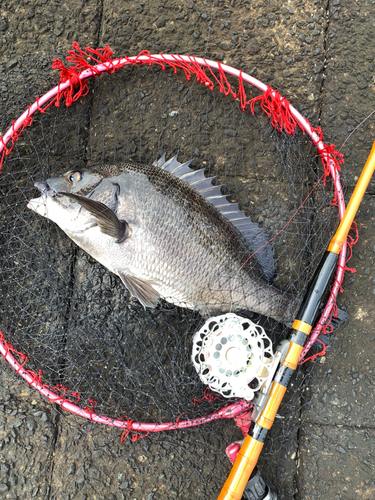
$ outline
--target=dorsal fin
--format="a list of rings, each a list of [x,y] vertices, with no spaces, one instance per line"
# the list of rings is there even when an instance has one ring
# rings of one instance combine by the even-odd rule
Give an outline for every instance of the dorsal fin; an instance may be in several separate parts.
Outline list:
[[[237,229],[241,232],[253,252],[255,252],[265,245],[255,256],[263,271],[265,277],[267,281],[272,282],[276,276],[276,269],[273,254],[273,250],[271,244],[266,244],[268,240],[266,233],[240,210],[237,203],[232,203],[227,200],[227,195],[221,194],[221,186],[215,186],[211,184],[214,177],[206,178],[204,172],[204,168],[199,170],[193,170],[189,166],[193,160],[181,163],[177,160],[177,155],[166,161],[164,152],[160,159],[154,161],[153,165],[169,172],[184,181],[198,192],[210,203]]]

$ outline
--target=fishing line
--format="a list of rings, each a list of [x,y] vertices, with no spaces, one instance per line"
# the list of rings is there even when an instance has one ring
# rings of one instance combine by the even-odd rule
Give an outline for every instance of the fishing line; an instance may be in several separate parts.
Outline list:
[[[375,108],[367,117],[355,127],[353,131],[349,134],[340,147],[338,151],[340,152],[341,150],[349,139],[364,123],[375,113]]]
[[[242,269],[256,253],[262,250],[265,246],[269,244],[276,238],[286,229],[302,208],[306,202],[311,196],[312,194],[318,186],[323,180],[324,176],[324,174],[320,177],[304,200],[292,216],[280,230],[274,236],[261,246],[258,250],[248,257],[241,267],[240,269]]]

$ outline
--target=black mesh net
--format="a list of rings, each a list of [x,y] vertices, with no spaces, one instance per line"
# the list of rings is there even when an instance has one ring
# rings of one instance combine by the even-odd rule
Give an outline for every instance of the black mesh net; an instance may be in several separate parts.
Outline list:
[[[205,389],[191,362],[192,337],[205,321],[199,313],[161,300],[156,309],[146,309],[130,295],[120,280],[73,243],[54,223],[39,216],[26,207],[29,200],[37,196],[34,182],[50,178],[67,171],[95,168],[103,163],[114,165],[127,161],[149,165],[165,151],[168,158],[177,154],[180,162],[194,159],[192,169],[205,168],[206,177],[215,176],[223,192],[271,237],[277,234],[294,215],[293,219],[272,242],[277,272],[275,288],[302,297],[331,236],[331,225],[337,210],[331,207],[332,189],[320,184],[305,201],[323,171],[311,140],[297,129],[293,136],[277,132],[260,109],[242,112],[238,102],[193,80],[188,82],[183,74],[145,66],[120,69],[116,74],[104,75],[90,83],[91,92],[69,108],[52,106],[46,113],[35,115],[32,127],[27,127],[6,159],[0,178],[1,331],[16,350],[28,356],[26,367],[36,373],[43,370],[42,381],[83,408],[89,407],[98,414],[147,422],[171,422],[205,416],[234,401],[220,397],[204,399]],[[215,460],[202,459],[216,454],[224,460],[224,446],[242,435],[232,422],[216,422],[200,429],[181,431],[179,437],[168,438],[164,435],[146,438],[161,444],[175,438],[185,450],[187,460],[201,461],[202,477],[210,480],[215,492]],[[287,326],[270,318],[252,314],[252,319],[262,324],[273,342],[277,342],[287,335]],[[299,395],[297,390],[285,408],[285,415],[295,416],[284,421],[283,438],[272,442],[271,450],[277,448],[290,431],[288,422],[294,422]],[[94,440],[99,432],[118,438],[122,431],[99,428],[90,431]],[[258,95],[257,91],[247,88],[248,95]],[[251,252],[238,258],[245,263]]]

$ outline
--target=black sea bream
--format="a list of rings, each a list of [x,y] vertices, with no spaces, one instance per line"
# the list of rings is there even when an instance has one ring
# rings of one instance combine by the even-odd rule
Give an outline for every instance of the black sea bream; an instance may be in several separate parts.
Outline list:
[[[55,222],[79,246],[108,269],[119,277],[132,295],[146,307],[156,307],[160,297],[181,307],[197,310],[204,316],[230,311],[247,310],[285,322],[292,321],[298,305],[296,299],[271,285],[275,270],[270,245],[260,251],[244,265],[245,260],[267,240],[261,229],[242,213],[236,205],[228,202],[218,186],[213,186],[210,179],[205,178],[203,170],[193,171],[188,163],[180,164],[175,157],[166,162],[164,156],[152,165],[141,165],[128,163],[117,166],[107,165],[87,171],[74,171],[34,184],[43,195],[30,201],[28,207],[39,214]]]

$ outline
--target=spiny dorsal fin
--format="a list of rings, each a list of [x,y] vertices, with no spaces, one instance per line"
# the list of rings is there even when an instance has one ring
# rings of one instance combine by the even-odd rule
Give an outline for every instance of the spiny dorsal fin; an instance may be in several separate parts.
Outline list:
[[[237,203],[232,203],[227,200],[227,196],[221,193],[221,186],[215,186],[211,184],[214,177],[206,178],[204,172],[204,168],[199,170],[193,170],[189,166],[193,160],[181,163],[177,160],[177,155],[166,161],[164,152],[160,159],[153,162],[153,166],[158,167],[171,173],[185,182],[197,191],[221,213],[234,226],[240,231],[248,243],[253,252],[259,251],[255,256],[263,271],[265,277],[269,282],[273,281],[276,275],[276,269],[273,254],[273,250],[271,245],[267,244],[268,238],[264,231],[247,217],[244,212],[239,210]],[[260,251],[259,249],[265,245]]]

